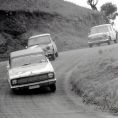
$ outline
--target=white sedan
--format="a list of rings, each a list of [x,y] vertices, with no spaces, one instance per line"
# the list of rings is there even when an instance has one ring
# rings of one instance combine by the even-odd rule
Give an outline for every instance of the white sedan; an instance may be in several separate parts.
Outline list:
[[[53,91],[53,93],[56,89],[56,82],[55,73],[53,68],[51,64],[47,58],[44,54],[44,53],[41,48],[35,48],[33,49],[26,49],[13,52],[10,55],[8,66],[8,73],[9,77],[8,79],[11,89],[15,91],[21,88],[25,88],[32,89],[38,88],[43,86],[47,86],[50,87],[51,91]]]
[[[58,57],[58,52],[57,47],[55,43],[52,39],[50,34],[38,34],[40,35],[35,35],[30,37],[28,40],[28,48],[41,47],[43,50],[45,54],[49,59],[54,60],[55,60],[56,57]]]

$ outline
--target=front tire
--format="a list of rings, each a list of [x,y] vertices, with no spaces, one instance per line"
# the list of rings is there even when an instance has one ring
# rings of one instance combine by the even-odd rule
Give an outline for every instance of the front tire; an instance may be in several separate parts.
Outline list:
[[[117,43],[117,40],[115,38],[114,43]]]
[[[107,45],[110,45],[110,41],[106,42],[109,44]]]
[[[57,51],[55,54],[56,58],[57,57],[59,56]]]
[[[52,84],[51,86],[50,84],[50,90],[53,92],[57,91],[56,90],[56,84]]]
[[[16,94],[18,94],[20,90],[18,89],[20,88],[12,88],[12,92]]]
[[[110,45],[111,37],[109,35],[109,39],[107,43],[109,44],[107,45]]]
[[[89,44],[89,47],[92,47],[92,44]]]
[[[56,56],[55,58],[55,54],[52,54],[52,58],[51,56],[52,60],[55,60]]]

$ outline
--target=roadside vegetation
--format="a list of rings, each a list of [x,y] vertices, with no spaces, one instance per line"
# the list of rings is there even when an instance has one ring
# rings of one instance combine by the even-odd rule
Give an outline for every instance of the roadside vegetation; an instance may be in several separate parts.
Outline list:
[[[66,2],[62,0],[11,0],[1,0],[0,9],[0,39],[0,60],[3,60],[8,58],[9,52],[24,48],[27,44],[27,41],[29,36],[41,33],[49,33],[51,34],[53,39],[56,43],[59,51],[62,51],[74,49],[86,47],[88,46],[87,41],[87,37],[89,29],[92,26],[103,23],[103,20],[100,13],[98,11],[94,11]]]
[[[97,48],[93,50],[89,49],[88,53],[83,55],[85,55],[85,57],[81,57],[77,67],[75,71],[72,74],[70,82],[72,86],[72,91],[76,92],[82,99],[85,104],[89,105],[93,104],[96,108],[100,109],[103,111],[108,111],[116,115],[118,115],[118,57],[117,53],[118,49],[117,44],[116,46],[108,48],[108,47],[104,49],[100,48],[102,49]]]

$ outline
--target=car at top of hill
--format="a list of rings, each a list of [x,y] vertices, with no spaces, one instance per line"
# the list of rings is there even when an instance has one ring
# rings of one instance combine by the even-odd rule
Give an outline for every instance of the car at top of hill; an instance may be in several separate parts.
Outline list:
[[[117,34],[112,25],[110,24],[101,24],[103,25],[98,25],[91,28],[90,31],[89,35],[88,36],[88,41],[89,47],[91,47],[95,44],[100,45],[102,43],[108,43],[109,46],[110,44],[111,43],[109,42],[114,41],[114,43],[117,43]]]
[[[48,86],[53,92],[56,90],[56,82],[55,73],[53,68],[50,62],[46,56],[45,56],[43,51],[39,46],[38,48],[30,49],[25,49],[13,52],[10,53],[9,62],[7,67],[8,69],[8,73],[9,77],[8,79],[10,86],[13,91],[16,91],[22,88],[34,89],[36,88]]]
[[[55,43],[52,39],[50,34],[38,34],[40,35],[35,35],[30,37],[28,40],[28,48],[34,48],[41,47],[43,50],[46,56],[50,59],[55,60],[56,57],[58,57],[58,52],[57,47]]]

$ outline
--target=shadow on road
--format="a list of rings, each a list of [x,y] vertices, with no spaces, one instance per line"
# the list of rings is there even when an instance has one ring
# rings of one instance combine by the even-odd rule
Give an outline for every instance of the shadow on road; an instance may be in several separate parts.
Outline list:
[[[25,89],[20,90],[16,91],[12,91],[11,89],[10,93],[13,95],[20,95],[20,96],[24,95],[22,96],[27,95],[47,95],[51,93],[51,90],[47,87],[43,88],[40,88],[31,90]]]

